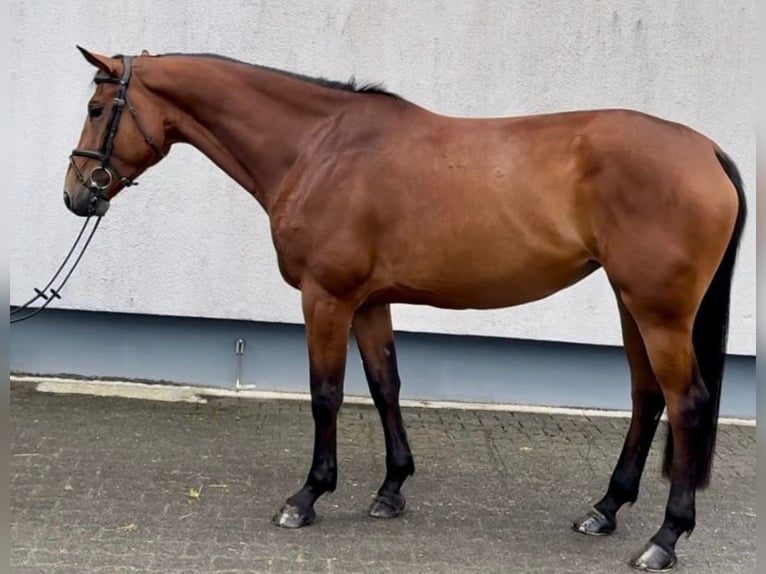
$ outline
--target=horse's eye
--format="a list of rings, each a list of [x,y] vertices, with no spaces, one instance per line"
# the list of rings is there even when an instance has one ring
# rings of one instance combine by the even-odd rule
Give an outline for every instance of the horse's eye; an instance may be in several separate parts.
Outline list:
[[[97,105],[93,105],[88,108],[88,112],[89,116],[91,119],[95,119],[101,116],[103,112],[103,106]]]

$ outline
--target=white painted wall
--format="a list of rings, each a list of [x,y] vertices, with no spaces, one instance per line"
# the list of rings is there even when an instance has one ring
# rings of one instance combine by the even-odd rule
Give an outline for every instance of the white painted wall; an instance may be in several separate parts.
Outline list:
[[[173,52],[213,52],[307,74],[343,79],[381,80],[403,96],[442,113],[475,116],[527,114],[578,108],[630,107],[684,122],[713,137],[739,163],[753,208],[755,204],[754,0],[483,1],[395,0],[368,2],[347,0],[274,2],[252,1],[167,0],[110,2],[79,0],[56,4],[42,0],[14,0],[11,5],[11,115],[12,169],[6,176],[6,191],[11,197],[11,303],[21,303],[33,287],[42,285],[64,255],[81,222],[66,211],[60,198],[68,154],[79,138],[93,71],[74,49],[77,43],[102,53]],[[66,291],[62,307],[112,311],[301,322],[298,294],[284,285],[278,273],[266,217],[257,204],[195,150],[183,146],[115,201],[90,251]],[[397,307],[395,321],[399,329],[612,344],[620,344],[616,308],[602,272],[574,287],[542,302],[508,310],[450,312],[421,307]],[[755,208],[745,234],[733,300],[731,351],[755,355]]]

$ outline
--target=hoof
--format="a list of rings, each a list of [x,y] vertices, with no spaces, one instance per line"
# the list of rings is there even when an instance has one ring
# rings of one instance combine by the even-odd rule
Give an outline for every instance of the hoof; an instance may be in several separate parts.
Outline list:
[[[316,514],[313,508],[303,509],[287,504],[273,517],[272,522],[279,527],[295,529],[310,525],[315,521]]]
[[[398,492],[397,494],[385,496],[377,495],[369,510],[369,516],[376,518],[383,518],[385,519],[397,517],[404,511],[405,505],[405,497]]]
[[[595,536],[604,536],[612,533],[616,528],[616,521],[608,518],[596,509],[591,509],[586,515],[574,522],[572,526],[575,531],[588,535]]]
[[[677,562],[675,553],[664,549],[653,542],[649,542],[645,547],[630,560],[629,564],[636,569],[648,572],[667,572],[673,569]]]

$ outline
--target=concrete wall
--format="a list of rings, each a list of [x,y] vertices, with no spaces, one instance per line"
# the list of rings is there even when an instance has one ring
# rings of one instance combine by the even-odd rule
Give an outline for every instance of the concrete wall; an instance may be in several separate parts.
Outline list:
[[[623,0],[609,1],[448,2],[439,0],[362,2],[348,0],[276,2],[256,1],[122,1],[73,0],[64,6],[41,0],[15,0],[11,6],[11,112],[12,170],[6,175],[12,222],[11,267],[11,304],[23,302],[32,286],[44,283],[76,234],[80,221],[63,209],[61,192],[68,153],[78,140],[93,71],[75,51],[75,43],[105,53],[182,51],[212,52],[308,74],[344,79],[380,80],[405,97],[443,113],[476,116],[527,114],[576,108],[631,107],[684,122],[713,137],[736,159],[744,176],[751,205],[755,203],[755,106],[753,80],[755,0],[718,1]],[[120,195],[59,306],[77,309],[282,322],[301,322],[298,294],[284,285],[279,277],[265,217],[257,204],[193,149],[181,148],[143,177],[140,186]],[[456,333],[603,344],[620,344],[616,307],[602,273],[540,303],[503,311],[455,312],[401,306],[396,309],[396,327],[403,330]],[[730,351],[755,355],[755,213],[752,209],[735,284]]]
[[[154,381],[234,388],[240,359],[235,355],[235,340],[246,341],[240,376],[241,384],[260,390],[308,392],[308,368],[304,326],[262,322],[182,318],[75,311],[46,311],[36,319],[13,326],[10,347],[12,373],[25,374]],[[623,351],[617,347],[485,337],[400,332],[395,335],[403,398],[631,410],[630,376]],[[720,409],[723,416],[755,418],[756,366],[755,357],[733,356],[727,362]],[[359,353],[352,338],[348,354],[344,395],[369,396]]]

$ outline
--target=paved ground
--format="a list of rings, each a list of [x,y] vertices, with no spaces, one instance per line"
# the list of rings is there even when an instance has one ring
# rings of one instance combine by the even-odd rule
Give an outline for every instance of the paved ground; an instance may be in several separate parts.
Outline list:
[[[383,444],[376,413],[369,407],[345,405],[340,424],[340,478],[338,491],[318,502],[319,521],[308,529],[289,531],[273,527],[268,520],[288,495],[303,482],[310,455],[312,426],[307,403],[222,399],[200,404],[41,394],[26,384],[11,387],[10,542],[13,573],[101,573],[384,572],[628,573],[627,559],[661,523],[667,485],[659,479],[656,444],[638,504],[622,512],[619,530],[610,538],[589,539],[568,530],[569,520],[584,511],[601,493],[620,448],[627,421],[619,419],[593,419],[525,414],[409,409],[404,414],[416,458],[417,472],[404,489],[408,499],[407,513],[395,521],[376,521],[364,513],[383,472]],[[680,573],[755,573],[755,428],[727,426],[722,429],[713,486],[699,496],[697,531],[679,544]],[[198,501],[187,496],[191,487],[202,491]]]

